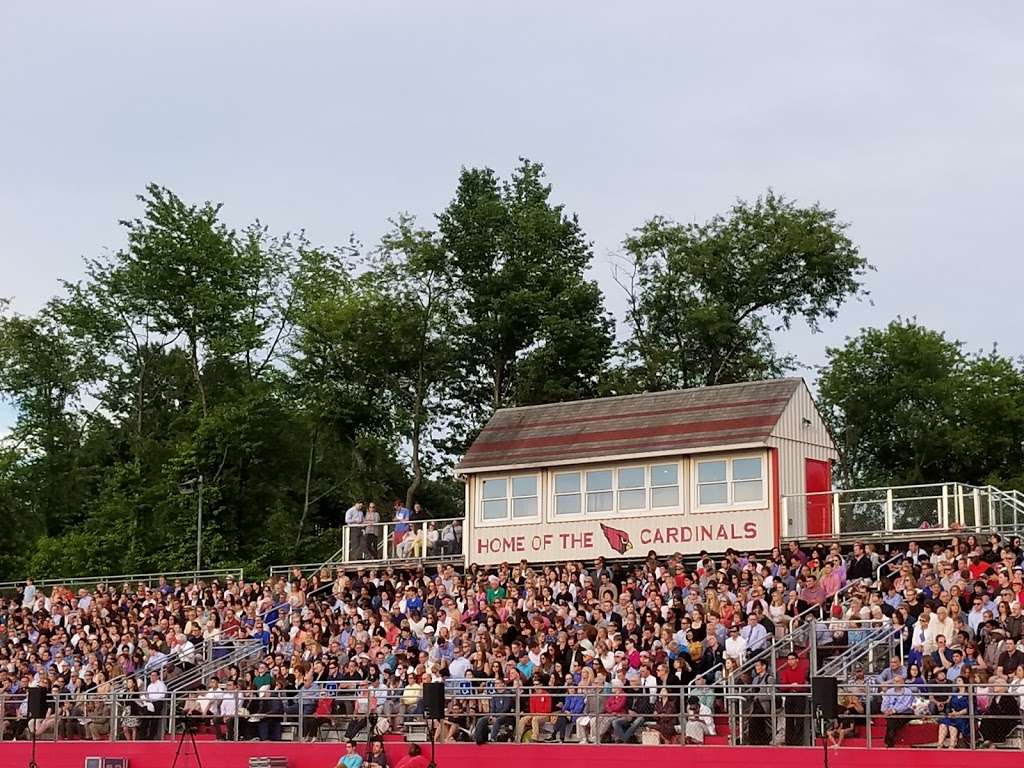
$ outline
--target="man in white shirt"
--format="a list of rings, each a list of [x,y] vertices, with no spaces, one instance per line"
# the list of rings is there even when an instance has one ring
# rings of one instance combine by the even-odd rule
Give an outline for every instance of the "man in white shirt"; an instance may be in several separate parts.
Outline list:
[[[359,501],[352,505],[345,513],[345,523],[350,531],[350,552],[353,559],[366,559],[366,549],[364,540],[365,518],[363,507],[363,502]]]
[[[740,634],[740,628],[734,626],[729,629],[728,637],[725,642],[724,657],[733,659],[738,665],[742,665],[745,659],[748,647],[747,640]]]
[[[157,670],[153,670],[149,674],[150,681],[146,688],[145,697],[146,708],[152,712],[152,716],[146,718],[143,722],[143,728],[144,738],[148,740],[155,740],[161,738],[162,732],[162,718],[165,713],[166,701],[168,694],[166,685]]]

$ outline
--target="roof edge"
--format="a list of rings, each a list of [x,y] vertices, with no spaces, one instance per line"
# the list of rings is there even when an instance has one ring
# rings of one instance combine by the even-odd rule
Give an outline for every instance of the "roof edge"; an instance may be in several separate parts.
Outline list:
[[[485,465],[466,467],[456,466],[455,475],[468,475],[494,472],[538,470],[550,467],[601,464],[605,463],[671,456],[684,456],[770,447],[766,439],[765,441],[753,441],[741,443],[715,445],[682,450],[677,449],[621,454],[613,454],[530,463]]]

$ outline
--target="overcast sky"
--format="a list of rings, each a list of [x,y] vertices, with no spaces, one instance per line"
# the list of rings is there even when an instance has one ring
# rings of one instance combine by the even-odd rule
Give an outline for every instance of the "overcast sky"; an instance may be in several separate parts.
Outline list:
[[[134,197],[151,180],[170,187],[186,199],[222,201],[232,224],[260,218],[277,230],[305,228],[315,243],[340,244],[352,232],[371,244],[400,209],[426,219],[450,200],[460,165],[491,166],[504,175],[522,154],[545,164],[557,198],[579,214],[596,252],[594,271],[616,312],[623,302],[610,276],[609,260],[628,231],[656,212],[681,220],[701,220],[769,187],[800,201],[836,208],[865,256],[878,268],[868,281],[874,304],[852,304],[819,336],[798,328],[781,342],[810,366],[822,362],[825,348],[866,325],[883,325],[898,315],[913,316],[980,349],[997,341],[1004,352],[1024,355],[1020,230],[1024,214],[1024,3],[1016,2],[599,2],[346,2],[338,1],[6,2],[0,5],[0,292],[27,314],[58,290],[58,279],[80,276],[80,258],[123,243],[116,220],[138,212]]]

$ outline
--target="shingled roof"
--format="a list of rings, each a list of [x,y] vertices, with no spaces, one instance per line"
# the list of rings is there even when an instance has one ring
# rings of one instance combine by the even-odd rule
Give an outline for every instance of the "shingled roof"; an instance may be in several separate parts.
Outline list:
[[[801,379],[791,378],[605,398],[497,410],[469,449],[456,471],[467,473],[493,469],[596,461],[610,456],[653,455],[765,443],[797,389],[804,386]]]

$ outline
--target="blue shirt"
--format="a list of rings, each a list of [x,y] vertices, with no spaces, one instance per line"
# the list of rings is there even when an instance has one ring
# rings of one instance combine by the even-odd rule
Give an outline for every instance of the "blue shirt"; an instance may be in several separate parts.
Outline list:
[[[585,707],[585,697],[581,695],[575,694],[566,697],[563,707],[563,711],[567,714],[575,714],[577,715],[583,712]]]
[[[893,711],[899,713],[904,713],[912,711],[914,702],[914,698],[910,689],[904,687],[900,688],[890,688],[883,697],[881,707],[883,712]]]
[[[339,762],[346,768],[361,768],[363,761],[362,757],[355,753],[347,754],[342,757]]]

